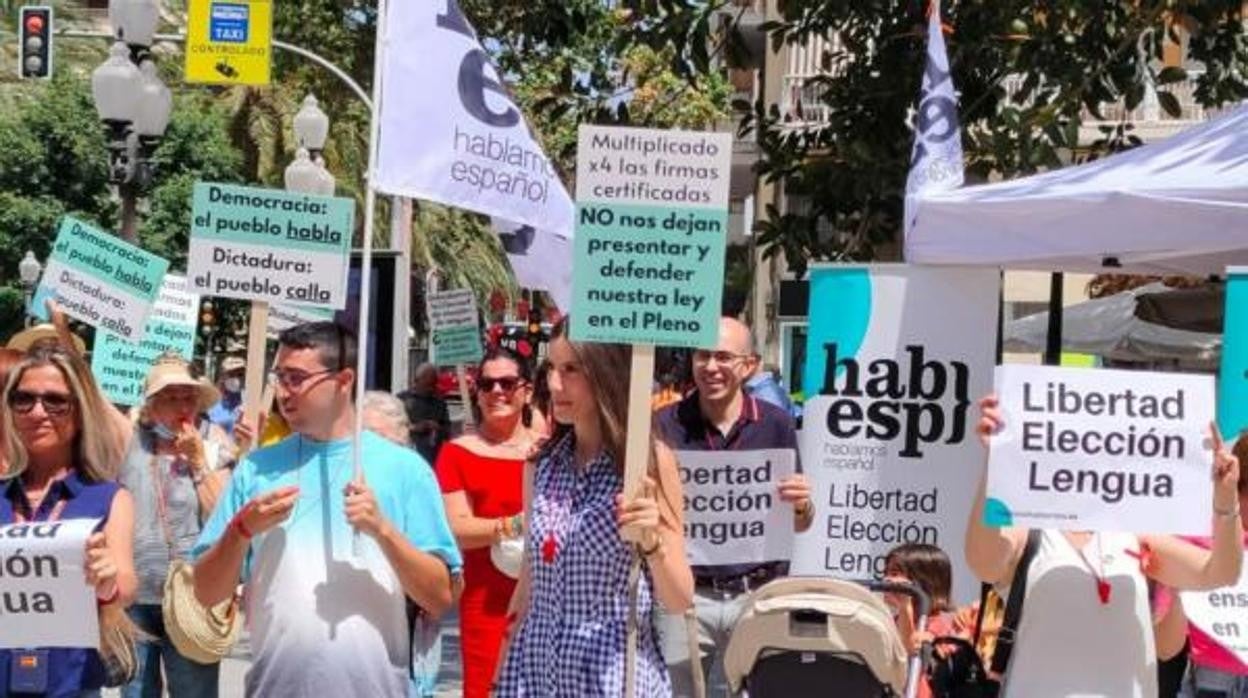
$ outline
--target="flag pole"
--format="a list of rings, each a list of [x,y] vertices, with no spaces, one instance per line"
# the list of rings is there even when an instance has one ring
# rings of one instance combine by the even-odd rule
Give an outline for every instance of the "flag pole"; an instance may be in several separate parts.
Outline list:
[[[360,281],[360,295],[357,340],[358,351],[356,373],[355,412],[353,440],[353,482],[363,485],[362,454],[363,408],[368,366],[368,335],[371,300],[371,274],[373,234],[375,222],[376,194],[374,178],[379,141],[386,21],[386,0],[378,0],[372,92],[372,103],[368,161],[365,176],[365,210]],[[353,536],[352,553],[358,558],[361,553],[361,533],[357,530]]]

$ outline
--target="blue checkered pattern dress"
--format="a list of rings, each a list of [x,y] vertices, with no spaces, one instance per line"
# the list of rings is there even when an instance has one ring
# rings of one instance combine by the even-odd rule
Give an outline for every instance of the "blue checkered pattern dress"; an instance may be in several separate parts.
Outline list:
[[[623,693],[626,628],[629,603],[627,583],[632,557],[631,547],[620,539],[615,519],[615,496],[622,491],[622,476],[609,456],[599,457],[581,471],[574,466],[574,438],[568,435],[537,463],[533,497],[533,514],[527,543],[532,574],[528,610],[512,642],[498,679],[496,697],[569,698],[620,697]],[[671,696],[671,687],[651,620],[654,602],[649,574],[643,569],[638,596],[638,619],[635,695],[640,698]]]

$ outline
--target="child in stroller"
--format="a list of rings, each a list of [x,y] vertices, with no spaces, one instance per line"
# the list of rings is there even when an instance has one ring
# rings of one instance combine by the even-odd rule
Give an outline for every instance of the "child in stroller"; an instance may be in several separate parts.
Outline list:
[[[901,638],[892,612],[880,594],[912,599],[918,626],[922,626],[930,608],[927,596],[917,584],[901,581],[869,581],[857,583],[825,578],[791,577],[771,582],[751,594],[733,632],[725,656],[725,669],[732,691],[745,690],[750,698],[833,696],[837,698],[914,698],[921,678],[924,652],[911,656]]]

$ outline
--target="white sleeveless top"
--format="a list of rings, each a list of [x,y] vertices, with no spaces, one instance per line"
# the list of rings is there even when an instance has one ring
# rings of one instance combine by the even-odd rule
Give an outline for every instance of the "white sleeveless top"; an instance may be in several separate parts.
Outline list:
[[[1156,658],[1147,585],[1137,560],[1125,551],[1139,552],[1139,540],[1134,534],[1112,533],[1093,534],[1083,550],[1087,560],[1112,586],[1108,604],[1103,604],[1098,596],[1096,578],[1078,552],[1060,531],[1045,530],[1029,572],[1022,618],[1002,694],[1006,698],[1157,698]]]

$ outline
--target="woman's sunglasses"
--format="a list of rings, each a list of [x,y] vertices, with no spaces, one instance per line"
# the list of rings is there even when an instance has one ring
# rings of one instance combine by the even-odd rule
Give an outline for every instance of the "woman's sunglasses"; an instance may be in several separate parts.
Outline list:
[[[46,414],[55,417],[63,416],[69,413],[74,404],[70,395],[62,393],[35,393],[19,390],[13,390],[9,396],[8,403],[11,409],[20,414],[28,414],[32,411],[37,403],[41,403]]]
[[[494,392],[495,386],[501,388],[504,393],[511,394],[525,382],[517,377],[504,377],[502,378],[477,378],[476,385],[478,392],[483,393],[490,393]]]

